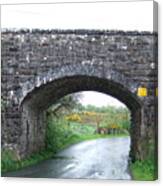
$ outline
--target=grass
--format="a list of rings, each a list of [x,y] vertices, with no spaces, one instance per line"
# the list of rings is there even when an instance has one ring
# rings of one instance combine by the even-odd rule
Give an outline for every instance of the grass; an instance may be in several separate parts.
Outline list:
[[[156,178],[155,174],[156,175],[154,167],[154,161],[150,160],[146,160],[142,161],[137,161],[131,164],[130,163],[130,168],[132,176],[134,180],[145,181],[152,181],[156,179]]]
[[[11,171],[15,171],[29,166],[34,165],[44,160],[52,158],[55,155],[53,151],[50,151],[46,149],[38,153],[33,154],[27,158],[21,160],[17,160],[17,159],[14,152],[10,150],[2,151],[1,156],[1,169],[2,173],[8,172]],[[106,138],[119,137],[128,136],[124,134],[123,135],[119,134],[115,135],[105,135],[96,134],[92,135],[73,135],[68,139],[64,145],[60,146],[60,149],[57,150],[59,151],[69,146],[83,141],[96,139],[101,138]]]
[[[45,150],[42,151],[38,153],[36,153],[32,155],[31,156],[21,160],[16,159],[13,151],[9,150],[6,150],[1,152],[1,172],[3,173],[11,171],[15,171],[25,167],[29,167],[28,166],[36,164],[44,160],[51,158],[53,156],[53,152],[52,152]]]
[[[88,140],[92,140],[102,138],[107,138],[120,137],[124,137],[129,135],[127,134],[113,134],[115,135],[111,134],[108,135],[104,134],[94,134],[92,135],[72,135],[60,149],[60,150],[69,146],[70,145],[71,145],[84,141]]]
[[[155,157],[155,145],[153,141],[151,139],[149,146],[150,147],[148,153],[148,155],[147,155],[145,160],[137,160],[133,163],[130,163],[130,169],[132,176],[134,180],[145,181],[152,181],[156,180],[158,176],[157,173],[158,169],[157,171],[157,161]]]

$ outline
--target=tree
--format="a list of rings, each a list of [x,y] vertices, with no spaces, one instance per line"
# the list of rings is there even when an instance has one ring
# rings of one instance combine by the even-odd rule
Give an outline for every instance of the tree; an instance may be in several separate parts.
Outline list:
[[[66,114],[71,112],[72,110],[76,108],[76,109],[78,108],[80,104],[79,105],[79,100],[80,100],[82,96],[81,93],[73,93],[75,94],[71,94],[64,97],[60,99],[48,109],[47,114],[50,114],[51,113],[57,117],[62,114]]]

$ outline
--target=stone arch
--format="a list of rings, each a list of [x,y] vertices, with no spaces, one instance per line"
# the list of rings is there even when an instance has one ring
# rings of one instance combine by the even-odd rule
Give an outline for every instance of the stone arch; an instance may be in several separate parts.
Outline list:
[[[20,143],[20,154],[27,155],[37,151],[43,148],[45,144],[44,140],[45,138],[45,130],[46,128],[44,111],[52,104],[59,99],[64,96],[68,94],[86,90],[92,90],[104,93],[112,96],[116,98],[122,102],[130,109],[132,116],[131,145],[131,156],[139,156],[139,141],[141,140],[140,136],[141,120],[141,110],[142,104],[140,99],[136,96],[135,92],[137,87],[137,83],[132,81],[127,77],[123,74],[119,72],[112,69],[107,69],[102,65],[97,65],[89,64],[83,63],[85,64],[81,64],[67,65],[59,66],[45,73],[40,76],[35,77],[31,86],[28,81],[21,90],[25,92],[23,92],[20,98],[20,108],[22,115],[22,133]]]
[[[19,105],[20,105],[30,96],[32,92],[41,88],[45,85],[49,84],[54,81],[61,79],[64,77],[83,76],[92,77],[96,77],[108,80],[111,82],[117,83],[119,85],[116,87],[120,86],[125,90],[132,93],[132,94],[139,103],[142,104],[141,102],[135,94],[137,90],[139,83],[133,80],[117,70],[110,68],[106,68],[104,64],[102,62],[101,65],[94,64],[86,61],[81,62],[83,63],[71,64],[67,64],[55,66],[55,68],[48,70],[44,73],[38,74],[32,78],[21,85],[21,94],[19,98]]]

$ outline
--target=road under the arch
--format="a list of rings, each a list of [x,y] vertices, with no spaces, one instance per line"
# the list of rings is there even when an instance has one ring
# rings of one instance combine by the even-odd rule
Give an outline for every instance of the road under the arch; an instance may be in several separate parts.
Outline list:
[[[55,158],[47,160],[43,162],[33,166],[14,172],[7,173],[1,176],[18,177],[31,177],[54,178],[64,178],[97,179],[126,179],[130,180],[131,178],[130,174],[128,170],[128,162],[130,146],[130,137],[115,137],[113,138],[109,138],[93,140],[82,142],[71,146],[61,151],[55,155]]]

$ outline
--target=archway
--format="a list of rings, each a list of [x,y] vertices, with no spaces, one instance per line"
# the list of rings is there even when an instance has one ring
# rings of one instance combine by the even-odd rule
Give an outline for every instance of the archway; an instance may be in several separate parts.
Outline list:
[[[113,80],[112,78],[109,79],[100,74],[104,77],[94,76],[90,74],[86,74],[78,75],[80,74],[66,75],[66,72],[65,75],[49,82],[41,84],[40,86],[35,88],[26,95],[23,100],[20,106],[22,114],[22,133],[20,143],[20,148],[21,146],[20,153],[24,156],[29,155],[34,152],[41,150],[45,145],[45,136],[46,124],[45,120],[46,120],[44,112],[49,106],[55,103],[59,99],[68,94],[74,93],[80,91],[91,90],[107,94],[112,96],[116,98],[122,102],[128,107],[131,112],[131,116],[132,120],[131,121],[132,125],[131,130],[131,154],[132,160],[136,159],[141,158],[141,153],[139,148],[139,144],[141,140],[140,135],[142,118],[141,115],[141,103],[134,93],[130,91],[126,84],[126,86],[122,83],[115,81],[118,79]]]

